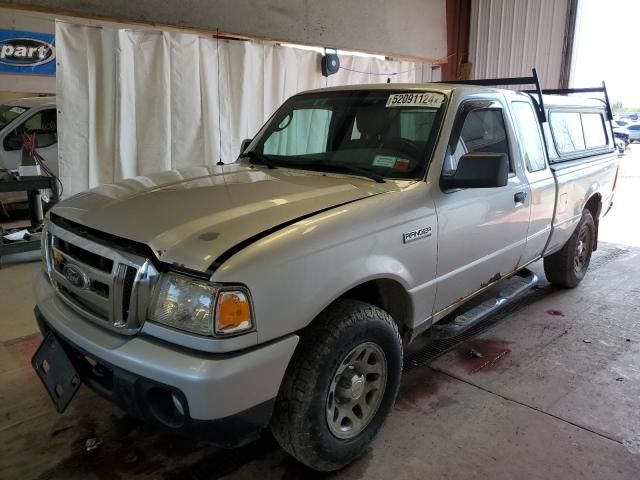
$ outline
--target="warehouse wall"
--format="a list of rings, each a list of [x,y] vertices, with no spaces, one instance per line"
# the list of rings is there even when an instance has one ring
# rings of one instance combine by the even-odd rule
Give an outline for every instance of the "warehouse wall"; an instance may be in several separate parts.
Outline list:
[[[370,0],[366,2],[351,0],[302,1],[298,0],[191,0],[187,2],[169,2],[161,0],[112,0],[12,0],[0,3],[18,7],[48,9],[90,18],[100,16],[128,23],[135,22],[210,31],[217,31],[264,39],[381,53],[393,56],[409,56],[432,60],[443,59],[446,55],[446,33],[445,0]]]
[[[530,75],[533,67],[537,68],[543,88],[558,88],[561,82],[563,66],[563,57],[569,0],[474,0],[472,4],[469,60],[472,64],[472,78],[486,78],[524,76]]]

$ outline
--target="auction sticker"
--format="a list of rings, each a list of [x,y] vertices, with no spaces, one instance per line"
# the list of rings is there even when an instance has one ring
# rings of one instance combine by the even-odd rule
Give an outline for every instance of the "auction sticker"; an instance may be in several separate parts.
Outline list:
[[[374,158],[372,165],[375,166],[393,168],[396,162],[397,158],[397,157],[393,156],[377,155]]]
[[[421,92],[419,93],[401,93],[389,95],[386,105],[386,107],[400,107],[409,106],[422,107],[439,108],[442,104],[445,98],[443,94],[432,92]]]

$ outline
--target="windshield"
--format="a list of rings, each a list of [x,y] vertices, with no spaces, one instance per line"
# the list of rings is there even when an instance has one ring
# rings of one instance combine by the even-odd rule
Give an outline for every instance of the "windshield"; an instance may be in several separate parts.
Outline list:
[[[27,111],[27,108],[16,106],[0,105],[0,129],[1,129],[23,113]]]
[[[281,107],[248,147],[246,151],[257,152],[273,166],[346,172],[358,175],[368,172],[380,177],[399,178],[417,178],[422,175],[431,154],[444,108],[445,94],[433,92],[371,90],[367,91],[338,91],[299,95],[291,98]]]

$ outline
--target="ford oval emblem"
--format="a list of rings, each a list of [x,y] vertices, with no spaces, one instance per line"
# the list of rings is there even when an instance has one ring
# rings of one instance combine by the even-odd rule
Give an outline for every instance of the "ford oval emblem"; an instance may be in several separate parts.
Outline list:
[[[0,41],[0,63],[17,67],[33,67],[47,63],[55,59],[55,47],[51,44],[45,41],[32,38],[13,38]]]
[[[62,274],[69,283],[73,286],[79,289],[83,289],[87,287],[89,283],[89,279],[77,266],[70,264],[66,264],[63,268]]]

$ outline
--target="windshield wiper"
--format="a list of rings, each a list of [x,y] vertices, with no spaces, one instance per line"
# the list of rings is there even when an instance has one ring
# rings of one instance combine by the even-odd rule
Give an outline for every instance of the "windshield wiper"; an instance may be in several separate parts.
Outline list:
[[[356,174],[357,175],[366,177],[371,179],[378,183],[385,183],[384,178],[380,175],[370,170],[365,169],[353,166],[349,164],[345,163],[334,162],[330,162],[322,160],[312,162],[312,166],[316,167],[317,166],[323,167],[334,170],[341,170]]]
[[[249,150],[242,153],[238,158],[246,158],[250,159],[250,163],[256,163],[261,164],[266,166],[270,169],[276,169],[277,167],[267,156],[254,150]]]

